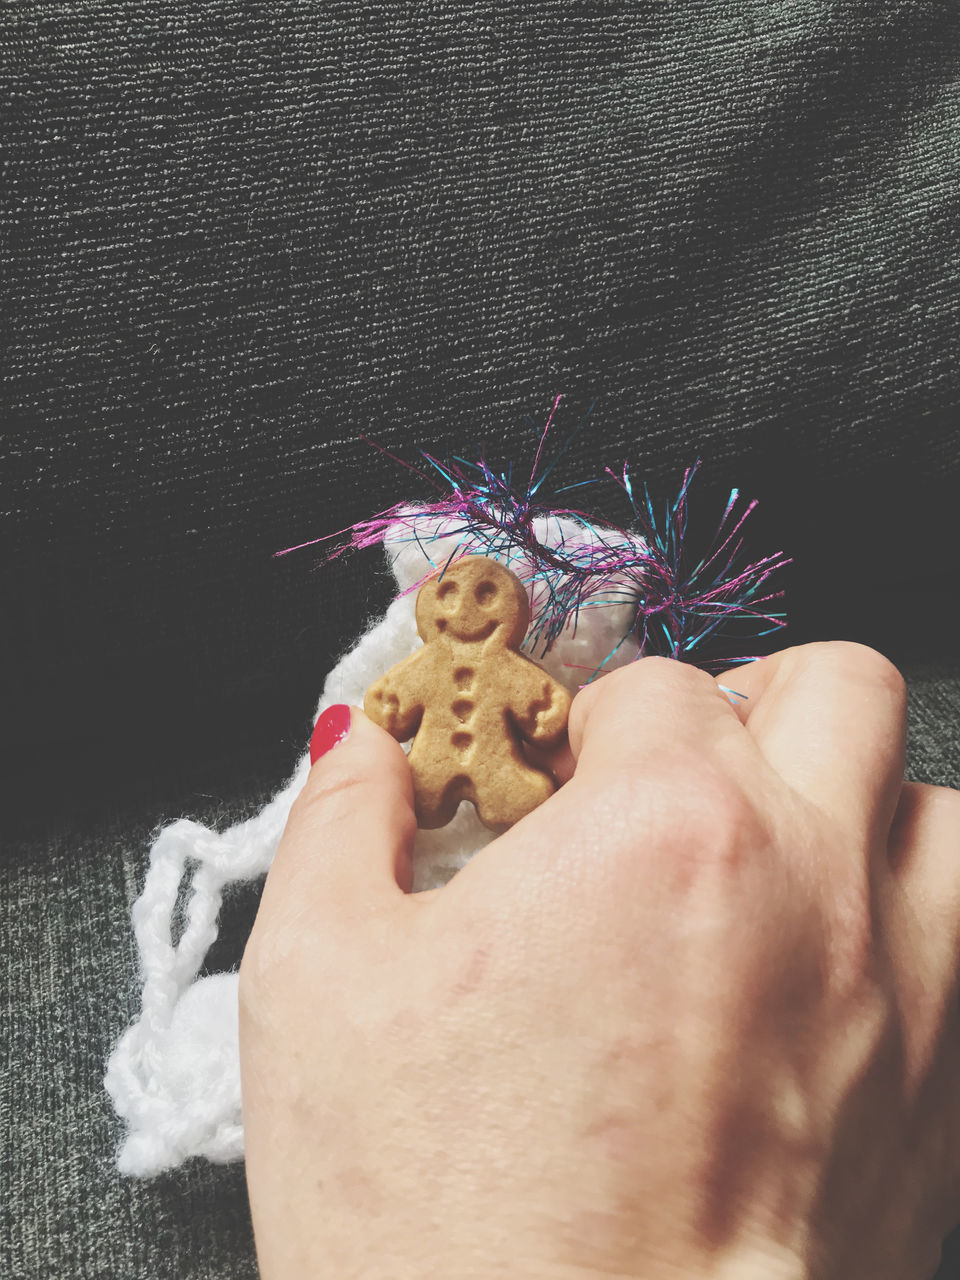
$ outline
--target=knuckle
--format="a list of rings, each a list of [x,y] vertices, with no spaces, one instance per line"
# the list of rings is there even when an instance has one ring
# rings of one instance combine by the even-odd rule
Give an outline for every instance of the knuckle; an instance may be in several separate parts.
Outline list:
[[[570,713],[571,735],[576,736],[589,716],[600,706],[617,708],[627,699],[645,689],[667,690],[677,694],[701,694],[706,692],[713,696],[716,692],[716,682],[708,673],[690,663],[671,658],[652,655],[632,662],[595,680],[581,689],[574,698]]]
[[[800,646],[794,650],[795,662],[808,671],[827,668],[842,675],[875,685],[887,692],[906,699],[906,683],[902,674],[892,661],[872,647],[853,641],[822,641]]]
[[[289,825],[306,827],[335,822],[346,816],[363,803],[363,794],[370,781],[355,768],[341,768],[313,772],[291,806]]]
[[[770,832],[759,807],[732,775],[690,748],[662,757],[654,768],[641,772],[626,765],[612,770],[603,787],[603,808],[606,829],[621,832],[610,848],[615,858],[628,853],[633,860],[646,849],[651,857],[662,858],[665,850],[684,881],[710,869],[734,872],[754,861],[770,844]]]
[[[714,681],[706,672],[690,663],[671,658],[652,655],[644,658],[635,665],[638,672],[647,678],[655,680],[658,684],[667,681],[679,688],[696,690],[703,689],[714,690]]]
[[[649,686],[681,693],[715,692],[715,683],[708,673],[690,663],[667,657],[651,655],[637,660],[614,672],[607,679],[606,691],[613,698],[621,699],[627,690],[640,689]],[[604,681],[597,684],[602,688]]]
[[[408,773],[386,768],[373,771],[364,761],[325,762],[331,767],[315,769],[291,806],[286,831],[307,831],[344,826],[360,817],[390,813],[390,831],[401,833],[404,840],[411,841],[416,831],[416,820],[413,814],[411,785]]]
[[[678,815],[689,858],[707,865],[735,869],[752,860],[769,845],[769,833],[758,806],[739,783],[729,775],[700,761],[698,769],[690,774],[690,783]]]

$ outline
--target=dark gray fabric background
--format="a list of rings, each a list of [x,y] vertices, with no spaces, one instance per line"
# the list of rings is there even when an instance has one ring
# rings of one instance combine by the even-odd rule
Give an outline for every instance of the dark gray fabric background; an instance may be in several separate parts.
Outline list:
[[[733,483],[762,502],[753,524],[757,553],[784,547],[796,560],[787,577],[792,641],[841,636],[876,645],[902,665],[912,685],[911,770],[926,780],[960,784],[960,669],[957,662],[960,274],[960,5],[942,0],[593,0],[397,3],[80,0],[0,6],[0,436],[3,891],[3,1134],[0,1276],[232,1277],[253,1274],[240,1173],[198,1166],[147,1185],[122,1184],[109,1169],[116,1129],[99,1086],[102,1058],[133,1011],[128,907],[140,884],[151,826],[184,813],[225,822],[254,809],[293,765],[324,670],[388,596],[374,555],[320,569],[313,554],[271,560],[273,550],[328,532],[414,491],[405,474],[358,439],[365,432],[409,458],[418,448],[528,460],[554,394],[565,392],[561,434],[596,407],[557,476],[575,482],[627,458],[665,496],[696,455],[706,463],[694,506],[710,518]],[[254,903],[235,903],[214,966],[235,965]],[[613,490],[577,498],[622,519]]]

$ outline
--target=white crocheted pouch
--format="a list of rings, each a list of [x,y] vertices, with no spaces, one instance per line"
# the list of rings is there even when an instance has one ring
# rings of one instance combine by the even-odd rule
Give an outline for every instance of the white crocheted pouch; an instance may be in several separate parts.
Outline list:
[[[224,888],[233,882],[256,880],[267,872],[282,834],[289,809],[306,778],[310,760],[305,753],[289,783],[254,817],[219,833],[187,819],[166,826],[153,845],[144,888],[132,911],[140,958],[141,1014],[120,1040],[107,1064],[105,1086],[127,1130],[116,1160],[120,1171],[129,1175],[151,1176],[198,1155],[219,1162],[243,1158],[243,1142],[238,1045],[237,973],[198,977],[209,948],[216,938]],[[361,706],[367,686],[420,645],[414,621],[415,592],[409,590],[435,565],[442,565],[458,547],[443,526],[434,526],[434,535],[423,541],[387,541],[384,546],[401,593],[384,615],[327,676],[316,714],[335,702]],[[636,658],[637,644],[620,641],[632,623],[630,603],[599,603],[586,608],[539,663],[572,691],[601,663],[609,670]],[[448,827],[418,833],[415,849],[415,891],[442,884],[492,838],[466,802]],[[584,530],[562,518],[544,517],[533,524],[541,544],[572,546]],[[531,627],[533,632],[541,605],[533,593]],[[508,563],[518,569],[516,551]]]

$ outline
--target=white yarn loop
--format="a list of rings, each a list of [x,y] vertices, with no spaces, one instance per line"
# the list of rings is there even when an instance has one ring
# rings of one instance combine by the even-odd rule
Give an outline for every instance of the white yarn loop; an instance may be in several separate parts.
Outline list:
[[[131,912],[140,959],[141,1007],[137,1020],[121,1036],[106,1066],[105,1087],[127,1129],[116,1161],[121,1174],[151,1177],[197,1155],[218,1163],[242,1158],[243,1150],[238,1041],[236,973],[198,977],[206,955],[217,936],[217,920],[227,884],[256,880],[269,870],[293,801],[305,783],[310,760],[305,754],[289,781],[258,814],[219,833],[187,818],[172,822],[154,839],[144,888]],[[367,686],[421,644],[416,631],[414,594],[401,595],[328,675],[316,714],[336,702],[361,705]],[[603,605],[583,610],[576,629],[564,633],[541,665],[573,690],[585,673],[607,659],[629,624],[624,605]],[[414,853],[416,891],[442,884],[492,838],[467,803],[443,830],[418,832]],[[457,545],[450,536],[438,536],[425,543],[407,542],[387,545],[387,557],[402,591],[412,586],[434,565],[443,565]],[[538,521],[536,532],[541,541],[573,541],[580,531],[575,523],[553,519]],[[622,665],[636,657],[636,645],[623,644],[607,668]]]

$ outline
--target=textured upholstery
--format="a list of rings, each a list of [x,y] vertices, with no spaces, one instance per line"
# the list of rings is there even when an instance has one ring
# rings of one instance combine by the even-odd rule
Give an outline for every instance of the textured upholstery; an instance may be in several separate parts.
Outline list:
[[[120,1184],[111,1170],[113,1126],[98,1079],[103,1056],[131,1013],[129,903],[140,882],[149,827],[186,811],[210,821],[249,811],[281,780],[302,744],[322,674],[388,593],[373,556],[320,569],[312,553],[272,560],[274,550],[332,531],[418,487],[359,437],[364,433],[411,460],[418,448],[526,460],[555,393],[565,393],[559,437],[592,412],[555,475],[562,484],[630,460],[665,495],[694,456],[705,462],[697,500],[707,522],[734,483],[756,498],[755,546],[789,551],[790,638],[851,637],[885,650],[912,678],[912,767],[920,777],[960,786],[960,664],[951,627],[958,591],[960,240],[957,235],[960,113],[960,9],[937,0],[674,0],[508,0],[504,3],[185,0],[27,1],[0,12],[0,332],[0,572],[4,849],[4,1070],[0,1118],[15,1139],[2,1156],[0,1271],[15,1276],[234,1277],[253,1275],[240,1172],[200,1166],[149,1185]],[[233,932],[216,963],[235,964],[251,904],[237,904]],[[579,498],[616,519],[615,493]]]
[[[273,562],[272,551],[340,527],[408,487],[406,474],[357,439],[363,432],[398,450],[471,451],[485,439],[494,458],[530,456],[525,414],[542,423],[555,392],[569,396],[561,430],[598,402],[563,475],[580,480],[625,457],[668,489],[695,454],[705,457],[705,492],[735,483],[762,501],[757,532],[799,557],[791,600],[799,635],[845,630],[882,645],[908,614],[907,641],[935,633],[948,573],[956,586],[960,285],[955,193],[960,172],[960,8],[933,0],[650,2],[628,0],[405,4],[113,1],[8,5],[0,19],[5,177],[0,200],[1,322],[10,330],[1,376],[7,550],[0,568],[0,668],[15,672],[3,716],[17,748],[99,735],[102,760],[123,756],[147,713],[157,742],[207,747],[228,725],[313,687],[329,653],[346,642],[368,608],[360,574],[316,576],[313,557]],[[904,600],[901,588],[921,578],[925,590]]]

